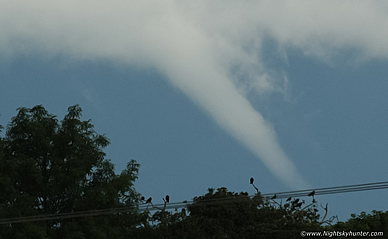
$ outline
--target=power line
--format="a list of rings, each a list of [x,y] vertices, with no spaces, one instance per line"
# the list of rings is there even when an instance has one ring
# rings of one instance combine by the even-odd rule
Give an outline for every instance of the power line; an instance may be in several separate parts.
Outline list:
[[[180,202],[174,202],[166,204],[157,204],[153,205],[145,204],[139,205],[138,209],[133,207],[111,208],[104,209],[64,213],[30,216],[22,217],[6,218],[0,219],[0,225],[5,224],[31,222],[75,218],[114,214],[120,214],[149,211],[161,210],[162,208],[167,209],[174,209],[187,207],[188,205],[192,206],[199,206],[223,203],[250,202],[246,199],[251,199],[257,195],[247,195],[244,197],[236,194],[236,197],[219,198],[215,198],[204,200],[198,200],[198,205],[196,200],[191,200]],[[300,190],[282,192],[261,194],[262,198],[269,200],[274,195],[276,195],[276,199],[281,199],[291,197],[307,197],[308,193],[315,191],[315,196],[322,195],[344,193],[364,191],[384,189],[388,189],[388,182],[376,182],[372,183],[351,185],[331,187]]]
[[[374,182],[376,183],[358,184],[354,185],[338,186],[334,187],[318,188],[313,189],[301,190],[282,192],[272,193],[262,194],[262,196],[267,197],[273,196],[275,193],[277,196],[277,198],[297,197],[301,197],[306,196],[310,192],[315,191],[315,195],[333,194],[340,193],[350,192],[363,191],[371,190],[384,189],[388,188],[388,182]]]

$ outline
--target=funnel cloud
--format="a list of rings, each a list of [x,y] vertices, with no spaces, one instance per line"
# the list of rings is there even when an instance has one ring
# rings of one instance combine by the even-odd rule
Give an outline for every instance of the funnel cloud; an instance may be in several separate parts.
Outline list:
[[[359,58],[388,57],[388,47],[386,43],[388,23],[387,4],[380,1],[309,1],[197,1],[193,2],[169,1],[145,1],[135,2],[120,0],[107,1],[89,0],[78,1],[74,0],[62,1],[36,0],[38,1],[4,1],[0,10],[0,30],[2,34],[0,41],[0,50],[3,56],[11,58],[15,56],[43,53],[48,57],[63,54],[71,61],[104,59],[123,65],[155,68],[165,75],[169,82],[183,92],[212,118],[228,133],[254,153],[277,178],[292,188],[308,187],[308,183],[302,177],[293,163],[281,148],[274,129],[252,105],[247,98],[246,93],[263,94],[286,91],[286,81],[270,75],[271,71],[263,65],[262,50],[264,39],[270,39],[277,43],[278,53],[287,61],[286,50],[290,47],[299,49],[305,54],[327,61],[331,60],[338,49],[357,49]]]

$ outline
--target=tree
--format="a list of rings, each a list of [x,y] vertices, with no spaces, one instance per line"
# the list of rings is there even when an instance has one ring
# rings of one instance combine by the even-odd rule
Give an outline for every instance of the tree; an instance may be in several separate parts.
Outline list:
[[[318,230],[322,228],[316,208],[316,202],[310,204],[303,207],[294,207],[291,202],[283,205],[277,201],[267,198],[263,198],[259,191],[253,198],[244,192],[238,193],[230,192],[225,188],[220,188],[216,190],[210,188],[204,196],[195,197],[193,202],[187,206],[187,216],[185,212],[162,212],[155,213],[153,219],[158,219],[160,223],[155,226],[155,229],[162,238],[300,238],[300,230]],[[298,202],[293,205],[299,204]]]
[[[5,138],[0,138],[0,218],[11,218],[44,215],[60,215],[67,213],[104,209],[125,207],[129,209],[125,213],[94,217],[73,218],[24,223],[2,224],[0,230],[0,235],[6,238],[109,238],[113,236],[122,237],[126,233],[136,228],[136,219],[139,197],[133,186],[133,182],[137,179],[139,165],[133,159],[127,164],[127,168],[118,175],[114,173],[114,165],[106,158],[102,149],[109,145],[109,141],[105,136],[96,133],[90,120],[85,121],[81,120],[82,110],[78,105],[69,107],[67,115],[60,122],[42,106],[38,105],[30,109],[26,108],[19,108],[18,113],[7,126]]]
[[[349,231],[382,231],[388,234],[388,212],[374,211],[370,215],[363,212],[359,215],[354,214],[348,221],[324,227],[323,224],[332,222],[332,219],[326,220],[327,204],[323,218],[318,214],[317,203],[314,197],[315,191],[311,192],[312,202],[308,203],[297,198],[289,197],[285,202],[276,195],[269,197],[263,197],[251,177],[250,182],[257,192],[253,197],[244,192],[229,192],[226,188],[210,189],[204,195],[196,197],[181,210],[169,211],[173,205],[168,194],[163,198],[164,206],[152,214],[147,210],[140,214],[139,205],[140,201],[155,209],[151,197],[146,200],[135,191],[133,183],[137,178],[140,165],[134,160],[129,161],[126,168],[119,174],[115,173],[113,164],[107,159],[103,149],[110,143],[106,137],[95,132],[90,120],[81,121],[82,111],[78,105],[69,107],[66,115],[60,122],[55,115],[50,115],[43,106],[38,105],[32,108],[19,108],[18,113],[7,126],[5,137],[0,137],[0,238],[98,238],[249,238],[300,238],[299,231],[321,231],[326,230]],[[15,217],[19,222],[13,221]]]
[[[358,215],[356,214],[351,214],[351,218],[344,222],[338,222],[334,225],[327,228],[330,230],[335,231],[345,231],[349,232],[350,231],[357,232],[361,231],[368,232],[384,232],[384,236],[388,234],[388,211],[385,212],[373,210],[371,214],[367,214],[366,212],[362,212]]]

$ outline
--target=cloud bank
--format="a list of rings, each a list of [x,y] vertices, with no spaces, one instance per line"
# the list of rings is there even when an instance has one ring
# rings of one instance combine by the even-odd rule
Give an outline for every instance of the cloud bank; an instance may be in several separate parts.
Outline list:
[[[263,43],[266,38],[276,42],[280,52],[285,52],[289,48],[300,49],[305,54],[324,60],[330,59],[339,49],[356,49],[360,58],[376,57],[385,59],[388,55],[388,30],[388,3],[381,1],[357,1],[353,0],[333,1],[275,1],[142,1],[136,2],[120,0],[105,1],[93,0],[78,0],[56,1],[46,0],[24,1],[12,1],[2,1],[0,9],[0,51],[2,55],[8,57],[39,52],[49,55],[63,54],[74,60],[84,60],[105,59],[125,65],[156,68],[166,76],[170,83],[181,90],[216,121],[225,130],[254,153],[276,177],[292,188],[303,188],[309,186],[279,145],[274,129],[251,104],[247,99],[245,92],[260,94],[285,91],[284,86],[279,78],[271,76],[271,71],[265,67],[262,56]]]

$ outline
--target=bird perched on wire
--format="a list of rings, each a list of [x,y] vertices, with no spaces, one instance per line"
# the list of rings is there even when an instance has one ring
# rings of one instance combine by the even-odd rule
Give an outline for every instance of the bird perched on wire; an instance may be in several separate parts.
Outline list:
[[[313,200],[313,203],[316,203],[316,201],[314,197],[315,194],[315,190],[311,192],[307,195],[310,196],[312,196]]]
[[[145,204],[152,204],[152,197],[150,197],[146,200]]]
[[[286,201],[291,201],[292,197],[289,197],[289,199],[288,197]]]
[[[291,203],[294,205],[295,205],[299,202],[299,198],[295,200]]]
[[[315,190],[311,192],[306,196],[310,196],[314,197],[315,193]]]

